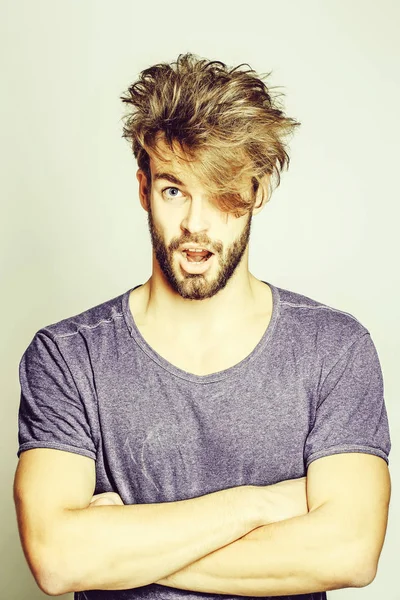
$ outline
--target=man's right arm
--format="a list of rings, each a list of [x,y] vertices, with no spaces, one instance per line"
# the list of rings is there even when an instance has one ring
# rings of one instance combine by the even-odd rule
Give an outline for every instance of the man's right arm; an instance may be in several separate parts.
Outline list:
[[[183,568],[208,554],[233,542],[254,529],[272,521],[267,501],[256,486],[242,486],[223,490],[188,500],[151,504],[103,506],[89,507],[95,484],[95,468],[93,459],[69,452],[41,448],[26,451],[21,454],[14,485],[14,493],[21,539],[28,563],[39,586],[46,594],[55,595],[75,591],[95,589],[116,590],[140,587],[159,580]]]
[[[211,552],[238,539],[253,529],[264,524],[259,506],[253,499],[250,488],[246,486],[223,490],[195,498],[176,502],[119,506],[98,506],[94,509],[89,507],[95,484],[95,460],[73,453],[44,448],[26,450],[21,454],[14,482],[14,497],[21,540],[27,561],[40,588],[50,595],[90,589],[126,589],[149,584],[182,568]]]

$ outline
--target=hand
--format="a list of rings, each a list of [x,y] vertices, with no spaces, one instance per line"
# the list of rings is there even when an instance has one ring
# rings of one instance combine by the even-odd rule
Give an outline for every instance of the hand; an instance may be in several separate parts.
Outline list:
[[[271,514],[274,523],[275,522],[295,517],[302,516],[308,513],[308,507],[306,485],[306,477],[302,477],[295,479],[287,480],[279,482],[269,487],[268,489],[272,510]]]
[[[124,504],[121,498],[117,493],[113,492],[106,492],[104,493],[97,494],[93,496],[89,506],[90,507],[102,505],[124,505]]]
[[[304,515],[308,513],[308,508],[306,488],[306,477],[302,477],[296,479],[286,480],[267,486],[250,486],[255,490],[261,511],[262,525],[267,525],[277,522]],[[250,532],[247,536],[257,537],[258,527]]]

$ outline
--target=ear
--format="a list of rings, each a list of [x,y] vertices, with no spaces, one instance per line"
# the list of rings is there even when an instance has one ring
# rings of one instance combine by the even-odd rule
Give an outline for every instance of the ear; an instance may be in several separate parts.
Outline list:
[[[145,172],[139,168],[136,173],[136,177],[139,183],[139,196],[141,204],[144,210],[148,212],[148,201],[147,197],[149,188],[147,178]]]
[[[252,212],[253,216],[260,212],[266,204],[270,199],[270,192],[269,188],[270,180],[270,176],[271,175],[267,174],[262,177],[256,196],[256,200],[254,205],[255,207]],[[262,194],[264,197],[262,199]],[[261,201],[262,200],[262,204]]]

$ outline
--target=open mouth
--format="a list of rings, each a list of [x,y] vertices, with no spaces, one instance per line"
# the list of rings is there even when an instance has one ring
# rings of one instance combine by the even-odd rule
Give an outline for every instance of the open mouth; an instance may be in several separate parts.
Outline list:
[[[206,262],[212,255],[213,257],[213,253],[209,252],[206,251],[201,253],[197,252],[195,253],[193,252],[191,253],[187,251],[183,251],[183,253],[186,258],[188,262],[195,262],[199,263],[202,262]]]

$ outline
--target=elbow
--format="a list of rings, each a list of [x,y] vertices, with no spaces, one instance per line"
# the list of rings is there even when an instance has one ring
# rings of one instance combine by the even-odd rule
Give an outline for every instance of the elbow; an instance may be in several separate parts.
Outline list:
[[[353,575],[350,587],[365,587],[371,584],[375,578],[377,573],[377,564],[371,560],[358,561],[358,562],[353,571]]]
[[[46,574],[44,574],[40,576],[40,578],[36,579],[38,586],[43,593],[49,596],[58,596],[67,593],[65,589],[61,587],[58,579],[53,577]]]
[[[78,583],[72,584],[72,580],[69,576],[68,562],[65,556],[63,556],[61,561],[58,552],[53,552],[51,556],[47,555],[47,560],[43,560],[40,572],[40,582],[37,583],[44,593],[50,596],[57,596],[78,591],[84,589]]]
[[[70,589],[67,585],[65,585],[59,573],[48,569],[47,570],[43,569],[39,579],[37,579],[37,583],[42,592],[50,596],[58,596],[64,594],[75,591]]]
[[[70,592],[64,579],[65,576],[60,569],[55,568],[54,559],[54,553],[52,553],[48,550],[29,549],[25,549],[25,555],[32,574],[38,586],[43,593],[50,596],[58,596]]]
[[[359,572],[354,572],[352,576],[347,578],[347,583],[344,587],[354,587],[358,588],[365,587],[371,584],[375,578],[376,574],[376,571],[363,569],[358,571]]]
[[[372,557],[362,552],[353,549],[349,549],[348,560],[345,567],[343,569],[343,579],[341,587],[354,587],[358,588],[365,587],[371,584],[375,578],[377,573],[377,562],[372,559]]]
[[[373,556],[363,548],[361,548],[359,543],[334,544],[329,551],[324,555],[323,568],[319,570],[321,578],[320,582],[321,589],[330,590],[349,588],[359,588],[368,586],[375,579],[377,572],[377,562]]]

